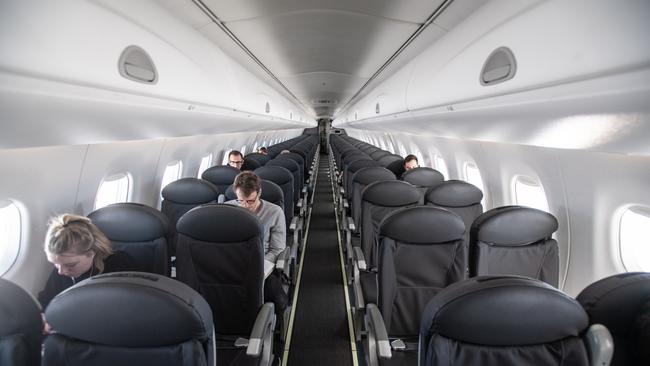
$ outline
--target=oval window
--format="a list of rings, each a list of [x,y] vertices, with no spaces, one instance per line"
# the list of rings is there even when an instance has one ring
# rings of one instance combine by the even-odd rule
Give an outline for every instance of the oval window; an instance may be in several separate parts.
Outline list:
[[[622,262],[627,271],[650,271],[650,244],[648,241],[648,234],[650,234],[650,208],[637,206],[628,209],[623,212],[620,219],[619,228],[619,242]]]
[[[538,181],[532,178],[523,176],[516,176],[514,184],[514,198],[517,205],[526,206],[549,212],[549,208],[546,196],[542,186]]]
[[[162,191],[166,185],[180,178],[182,169],[182,161],[176,161],[167,165],[163,174],[160,191],[160,198],[162,202]]]
[[[0,200],[0,276],[4,275],[11,267],[15,262],[18,256],[21,242],[22,222],[21,213],[19,208],[16,204],[9,200]]]
[[[201,178],[203,172],[212,166],[212,161],[213,155],[211,152],[211,154],[204,156],[201,160],[198,172],[198,178]]]
[[[123,173],[115,175],[106,178],[101,182],[97,192],[94,208],[96,210],[114,203],[123,202],[127,202],[130,196],[131,182],[131,176],[127,173]]]
[[[465,165],[465,180],[469,183],[475,186],[480,189],[483,194],[483,198],[481,203],[485,208],[485,191],[481,174],[479,169],[474,163],[466,162]]]
[[[435,169],[439,171],[445,178],[446,179],[450,179],[449,174],[447,166],[445,160],[439,155],[437,153],[434,157],[435,167]]]

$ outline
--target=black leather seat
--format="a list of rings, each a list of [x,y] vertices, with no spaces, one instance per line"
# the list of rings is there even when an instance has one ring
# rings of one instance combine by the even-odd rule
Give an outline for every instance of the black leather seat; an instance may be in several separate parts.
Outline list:
[[[211,183],[217,187],[219,191],[219,194],[225,194],[225,190],[233,183],[235,178],[241,171],[231,166],[223,165],[221,166],[214,166],[209,168],[203,172],[201,178]]]
[[[185,283],[197,291],[206,299],[212,310],[218,347],[218,365],[230,365],[269,364],[272,360],[272,338],[275,325],[274,307],[272,303],[263,304],[264,288],[264,249],[262,241],[263,229],[257,217],[244,208],[228,205],[203,205],[189,211],[178,221],[177,266],[177,279]],[[255,353],[238,346],[238,338],[249,339],[244,345],[259,346]]]
[[[520,275],[538,279],[557,287],[559,280],[559,256],[558,243],[551,237],[558,227],[557,219],[547,212],[524,206],[504,206],[487,211],[476,218],[470,230],[469,259],[469,270],[470,276],[503,274],[508,275]]]
[[[168,250],[168,240],[170,240],[170,226],[167,217],[157,210],[151,207],[136,203],[127,202],[112,204],[91,212],[88,217],[106,236],[111,242],[113,248],[127,253],[134,258],[139,271],[166,275],[170,275],[170,264]]]
[[[120,272],[95,276],[79,283],[56,296],[46,309],[46,319],[56,333],[47,336],[44,346],[43,366],[84,366],[88,365],[99,366],[130,365],[150,366],[215,366],[213,321],[210,308],[205,300],[196,292],[183,283],[160,275],[137,272]]]
[[[529,278],[513,276],[481,276],[454,284],[440,291],[427,305],[422,316],[419,343],[419,366],[456,365],[496,365],[505,366],[590,365],[590,354],[598,354],[598,350],[587,347],[585,334],[599,335],[589,328],[587,315],[578,302],[546,283]],[[600,340],[612,340],[605,328],[599,327],[602,331]]]
[[[299,164],[294,160],[289,157],[283,157],[287,154],[283,154],[274,159],[269,161],[266,166],[277,166],[285,168],[291,172],[293,176],[293,189],[294,187],[293,193],[294,203],[293,201],[294,208],[300,199],[303,182],[302,173]]]
[[[444,182],[444,177],[441,173],[434,169],[427,167],[417,167],[403,173],[400,179],[413,185],[419,189],[424,197],[429,190],[439,185]]]
[[[19,286],[7,280],[0,278],[0,365],[37,366],[41,365],[41,343],[43,326],[40,306],[34,298]]]
[[[260,154],[262,153],[252,152],[254,153],[250,153],[245,156],[245,160],[255,160],[260,166],[264,166],[267,162],[271,160],[271,159],[268,155]]]
[[[640,272],[631,272],[611,276],[600,280],[586,287],[577,297],[589,316],[590,324],[601,324],[607,327],[612,335],[614,343],[614,352],[611,366],[646,366],[650,364],[650,294],[650,273]]]
[[[359,222],[361,214],[361,198],[363,190],[370,184],[375,182],[387,180],[395,180],[396,178],[393,173],[382,167],[375,166],[371,167],[362,168],[355,172],[351,179],[352,183],[350,194],[352,200],[351,205],[351,214],[356,227],[359,227]]]
[[[179,218],[185,213],[191,209],[200,205],[210,203],[216,203],[220,193],[217,187],[205,180],[196,178],[182,178],[168,184],[163,188],[162,193],[163,200],[161,204],[161,211],[168,219],[170,223],[170,240],[168,248],[170,257],[175,255],[176,229],[176,224]]]
[[[463,220],[467,229],[464,240],[469,243],[469,233],[471,226],[476,218],[483,213],[483,208],[481,202],[483,198],[483,194],[479,188],[469,183],[459,180],[448,180],[433,188],[425,195],[425,204],[431,205],[449,210],[459,215]]]

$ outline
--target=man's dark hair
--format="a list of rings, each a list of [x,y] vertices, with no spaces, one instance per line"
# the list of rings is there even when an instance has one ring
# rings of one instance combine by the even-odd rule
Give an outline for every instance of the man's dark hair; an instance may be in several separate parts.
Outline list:
[[[243,155],[240,151],[236,150],[231,150],[228,155],[229,160],[231,156],[237,156],[237,155],[241,157],[243,160]]]
[[[254,173],[250,171],[246,171],[241,173],[236,176],[233,185],[233,190],[236,192],[239,188],[243,194],[247,196],[255,192],[261,192],[261,179]]]
[[[404,159],[404,164],[405,164],[413,160],[415,160],[418,164],[419,162],[416,156],[412,154],[408,154]]]

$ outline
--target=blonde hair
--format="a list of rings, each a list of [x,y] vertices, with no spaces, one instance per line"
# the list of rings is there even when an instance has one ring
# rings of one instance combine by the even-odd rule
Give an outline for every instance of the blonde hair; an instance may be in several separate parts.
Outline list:
[[[45,251],[51,254],[60,255],[67,252],[71,252],[77,255],[87,255],[94,254],[93,261],[93,265],[98,271],[98,273],[102,273],[104,269],[104,261],[112,252],[110,240],[86,217],[70,214],[64,214],[51,219],[48,228],[45,241]]]

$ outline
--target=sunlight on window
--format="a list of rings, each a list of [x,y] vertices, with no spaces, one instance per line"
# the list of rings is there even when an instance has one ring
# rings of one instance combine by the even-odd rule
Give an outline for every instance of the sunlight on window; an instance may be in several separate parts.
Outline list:
[[[481,203],[485,208],[485,191],[482,178],[480,171],[476,165],[473,163],[466,162],[465,165],[465,180],[469,183],[475,186],[481,190],[484,194]]]
[[[241,147],[240,151],[242,154],[242,156],[245,155],[247,147],[246,145],[245,145]]]
[[[639,207],[635,207],[627,210],[621,215],[619,234],[619,243],[623,264],[628,271],[650,271],[650,244],[647,239],[650,232],[650,210]]]
[[[21,236],[21,216],[19,208],[13,202],[6,200],[0,200],[0,276],[7,272],[16,260],[19,252]]]
[[[96,196],[94,208],[95,210],[109,205],[114,203],[123,202],[127,202],[129,197],[131,184],[131,175],[124,173],[105,178],[100,185]]]
[[[253,146],[252,152],[257,152],[258,150],[258,142],[255,142]]]
[[[225,150],[221,165],[228,165],[229,159],[229,153],[233,150],[229,148]]]
[[[448,169],[444,159],[439,155],[435,154],[434,157],[435,166],[434,168],[440,172],[443,176],[446,179],[450,179]]]
[[[534,179],[523,176],[516,176],[514,186],[515,201],[517,205],[526,206],[549,212],[548,204],[545,193],[541,185]]]
[[[198,172],[198,178],[202,178],[201,177],[204,171],[211,167],[212,165],[213,154],[209,154],[209,155],[203,157],[201,160]]]
[[[181,174],[182,168],[182,161],[177,161],[167,165],[163,174],[160,191],[160,198],[162,201],[162,191],[166,185],[174,181],[179,179]]]

